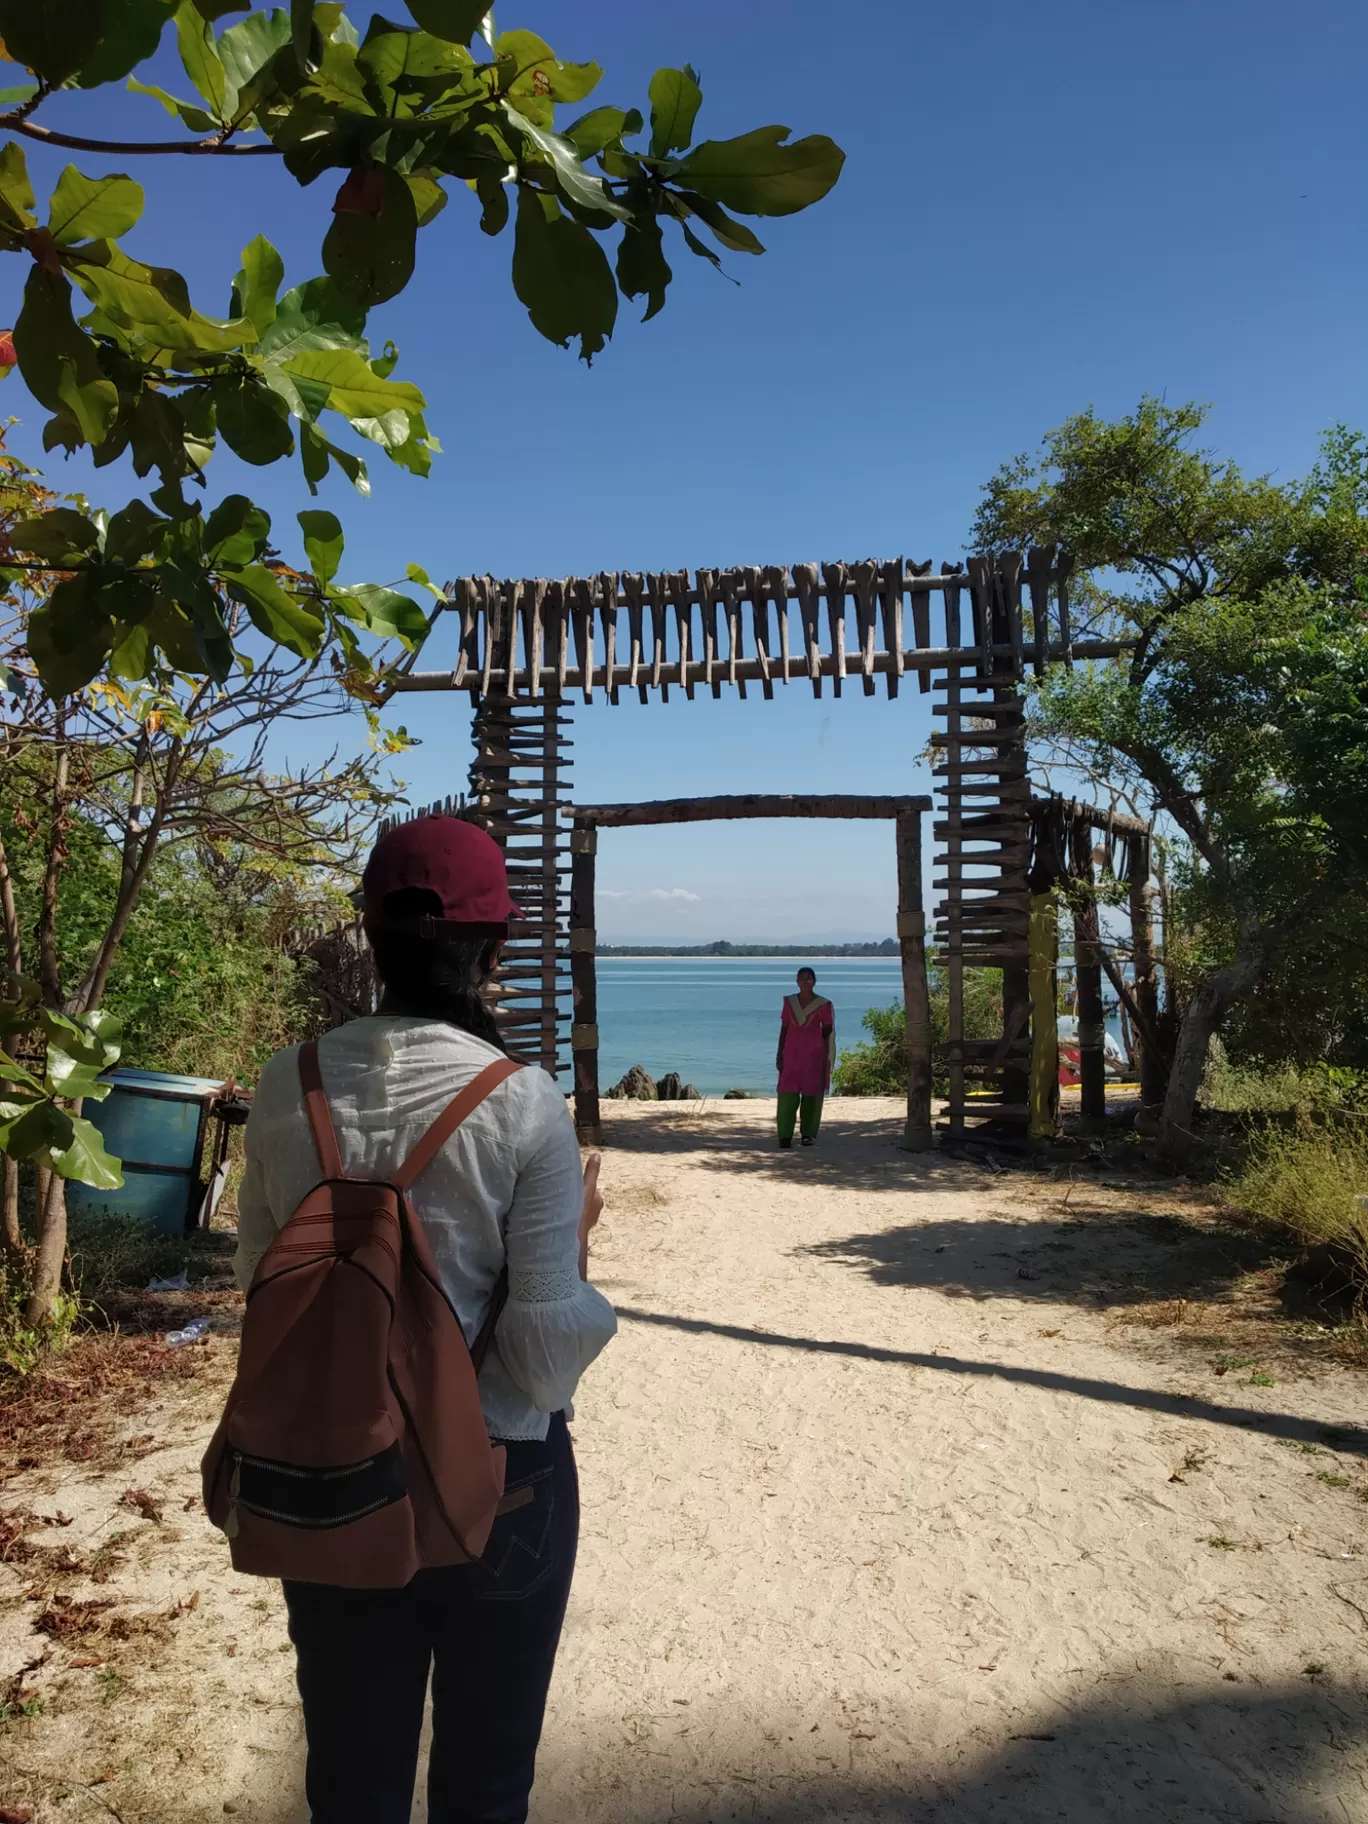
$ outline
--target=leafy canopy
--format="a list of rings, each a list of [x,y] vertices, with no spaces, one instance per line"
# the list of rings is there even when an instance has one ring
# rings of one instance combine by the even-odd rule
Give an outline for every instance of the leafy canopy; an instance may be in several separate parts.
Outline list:
[[[365,494],[367,466],[349,436],[422,477],[438,452],[418,385],[395,376],[396,349],[371,350],[367,313],[400,293],[416,274],[418,234],[442,219],[453,188],[471,193],[485,234],[513,233],[512,285],[539,333],[592,361],[614,331],[620,294],[658,313],[672,278],[663,240],[667,225],[700,257],[764,249],[738,215],[788,215],[821,199],[838,179],[844,154],[822,134],[793,141],[781,125],[694,143],[702,89],[692,68],[658,71],[649,87],[650,136],[640,110],[585,104],[602,78],[597,62],[566,62],[530,30],[496,31],[491,14],[470,0],[410,0],[407,22],[374,15],[361,33],[334,0],[257,10],[241,0],[0,0],[4,51],[32,74],[0,118],[0,249],[28,261],[12,341],[0,341],[0,375],[14,365],[46,413],[45,448],[89,449],[98,467],[126,458],[153,489],[111,515],[44,517],[14,540],[21,562],[69,571],[35,628],[31,653],[55,695],[80,690],[108,666],[121,678],[146,677],[160,663],[221,680],[236,661],[220,607],[226,597],[243,604],[260,634],[301,654],[339,645],[348,675],[373,692],[357,636],[420,642],[428,619],[405,592],[336,584],[342,530],[304,531],[308,573],[289,570],[270,551],[270,517],[243,495],[205,511],[191,499],[220,440],[246,463],[264,468],[296,454],[314,494],[334,468]],[[144,188],[127,174],[92,177],[69,165],[40,211],[20,141],[72,142],[35,118],[50,95],[126,82],[139,110],[157,104],[181,129],[180,138],[88,142],[114,154],[273,159],[299,185],[335,184],[318,276],[283,293],[284,258],[262,235],[244,248],[223,316],[196,307],[179,272],[132,257],[120,243],[144,215]],[[174,94],[134,74],[173,33],[189,94]]]

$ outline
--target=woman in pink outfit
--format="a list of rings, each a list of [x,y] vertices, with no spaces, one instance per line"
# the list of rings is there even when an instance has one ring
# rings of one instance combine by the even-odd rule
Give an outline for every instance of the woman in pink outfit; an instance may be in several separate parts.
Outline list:
[[[819,1131],[824,1096],[829,1088],[835,1053],[834,1012],[830,1002],[816,993],[814,969],[803,967],[797,972],[797,993],[787,996],[783,1004],[777,1059],[779,1077],[777,1121],[780,1148],[791,1148],[796,1120],[800,1122],[802,1145],[812,1146]]]

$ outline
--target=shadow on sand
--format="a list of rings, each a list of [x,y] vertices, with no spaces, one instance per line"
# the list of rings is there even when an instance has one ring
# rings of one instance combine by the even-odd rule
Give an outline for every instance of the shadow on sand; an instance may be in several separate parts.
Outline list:
[[[603,1786],[576,1770],[574,1747],[552,1747],[531,1809],[532,1824],[552,1824],[572,1815],[582,1824],[926,1824],[1358,1824],[1368,1813],[1368,1714],[1362,1694],[1309,1678],[1279,1687],[1237,1683],[1163,1704],[1106,1702],[1044,1720],[1037,1713],[996,1746],[968,1740],[957,1767],[934,1771],[913,1761],[860,1776],[861,1742],[878,1742],[879,1725],[869,1722],[851,1742],[849,1773],[821,1774],[799,1727],[788,1737],[784,1718],[762,1731],[734,1716],[693,1714],[694,1739],[709,1738],[716,1764],[694,1747],[675,1759],[659,1738],[647,1756],[626,1743],[585,1742],[585,1765],[603,1767]],[[298,1772],[294,1768],[271,1792],[236,1797],[228,1803],[252,1824],[308,1824],[298,1800]],[[222,1824],[222,1794],[184,1812],[188,1824]],[[561,1717],[554,1733],[573,1736],[570,1718]],[[428,1819],[419,1795],[413,1818]]]
[[[938,1353],[897,1350],[864,1343],[799,1337],[700,1319],[648,1312],[619,1304],[617,1316],[625,1321],[668,1328],[691,1334],[717,1336],[743,1343],[836,1355],[951,1374],[982,1377],[1069,1394],[1079,1398],[1155,1411],[1168,1416],[1252,1429],[1265,1435],[1303,1443],[1327,1444],[1344,1453],[1368,1457],[1368,1429],[1333,1426],[1294,1415],[1214,1402],[1195,1396],[1129,1386],[1117,1382],[997,1362],[972,1360]]]

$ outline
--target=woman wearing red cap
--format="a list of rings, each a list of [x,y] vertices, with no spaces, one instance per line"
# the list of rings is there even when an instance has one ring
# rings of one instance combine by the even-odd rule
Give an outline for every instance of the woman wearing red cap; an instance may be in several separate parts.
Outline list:
[[[285,1585],[308,1743],[306,1787],[313,1824],[408,1824],[425,1699],[431,1673],[433,1710],[428,1796],[430,1824],[516,1824],[525,1819],[546,1698],[573,1572],[578,1532],[578,1489],[566,1420],[579,1376],[616,1331],[613,1309],[587,1281],[587,1238],[601,1208],[595,1158],[584,1172],[566,1100],[547,1073],[527,1067],[506,1078],[452,1135],[408,1193],[468,1342],[478,1336],[506,1267],[509,1291],[478,1381],[487,1431],[507,1448],[506,1490],[532,1495],[498,1519],[479,1564],[422,1570],[404,1590],[348,1589],[301,1583]],[[483,995],[516,909],[509,897],[503,854],[486,832],[458,818],[422,818],[393,829],[378,841],[363,875],[365,923],[383,993],[378,1012],[326,1033],[319,1042],[321,1072],[347,1175],[379,1179],[394,1171],[452,1098],[505,1051]],[[247,1129],[236,1273],[245,1290],[263,1253],[319,1177],[294,1049],[277,1054],[264,1069]]]

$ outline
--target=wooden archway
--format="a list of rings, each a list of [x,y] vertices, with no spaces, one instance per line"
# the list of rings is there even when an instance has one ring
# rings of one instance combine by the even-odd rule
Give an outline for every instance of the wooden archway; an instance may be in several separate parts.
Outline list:
[[[931,1149],[932,1041],[922,899],[921,815],[932,808],[927,796],[793,795],[726,795],[625,804],[576,806],[572,811],[569,949],[574,1010],[571,1033],[576,1129],[586,1144],[601,1143],[598,1054],[595,881],[598,830],[717,820],[770,819],[888,819],[895,823],[898,891],[897,925],[907,1023],[907,1109],[902,1144],[907,1151]]]

